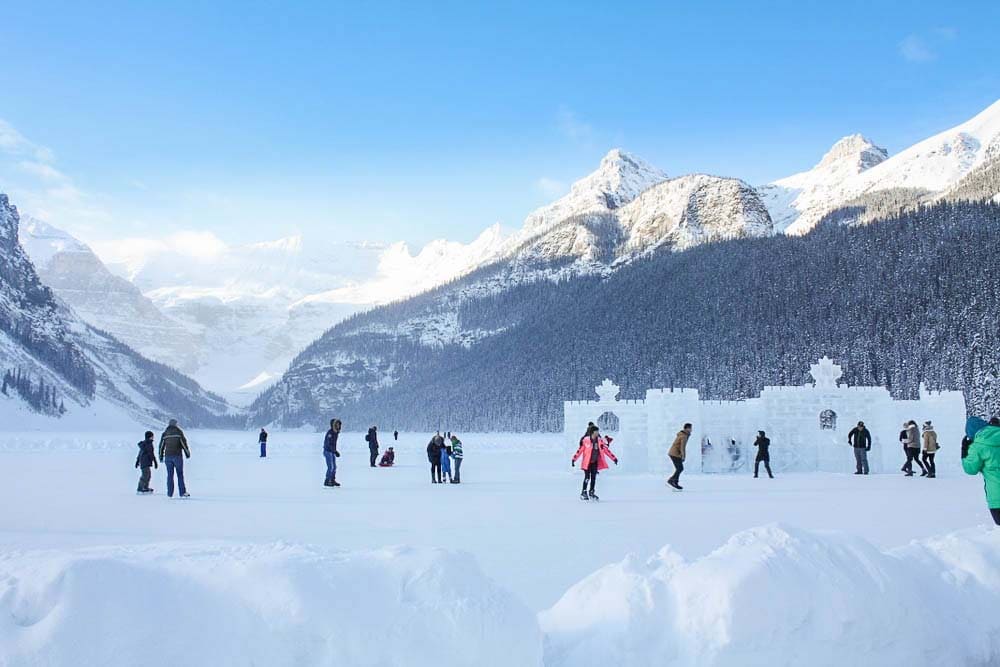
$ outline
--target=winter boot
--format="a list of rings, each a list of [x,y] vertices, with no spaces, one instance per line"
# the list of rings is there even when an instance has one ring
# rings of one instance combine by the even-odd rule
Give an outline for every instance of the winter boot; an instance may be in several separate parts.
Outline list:
[[[599,501],[599,497],[597,495],[594,491],[590,491],[589,494],[589,499],[595,501]]]
[[[190,493],[184,492],[185,493],[181,493],[180,496],[182,498],[188,498],[190,497]]]
[[[586,501],[590,499],[588,494],[585,490],[583,491],[582,491],[580,496],[581,500]]]

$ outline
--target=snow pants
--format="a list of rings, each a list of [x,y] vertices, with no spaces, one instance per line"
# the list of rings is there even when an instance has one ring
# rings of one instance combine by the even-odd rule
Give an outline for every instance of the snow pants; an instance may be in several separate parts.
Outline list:
[[[370,456],[370,467],[376,467],[376,460],[378,455],[378,451],[379,451],[377,446],[369,446]]]
[[[674,466],[675,471],[667,481],[672,481],[675,483],[679,483],[679,478],[684,469],[683,460],[679,457],[673,456],[669,456]]]
[[[908,473],[912,473],[912,464],[915,462],[920,468],[922,472],[927,472],[920,460],[919,456],[920,452],[919,448],[911,447],[906,447],[905,451],[907,459],[902,468],[902,470]]]
[[[936,476],[935,453],[930,453],[925,451],[922,455],[922,459],[925,469],[929,476]]]
[[[142,466],[137,489],[138,492],[148,491],[151,478],[151,466]]]
[[[325,484],[331,484],[335,481],[336,471],[336,456],[334,452],[324,450],[324,456],[326,463],[326,477]]]
[[[596,480],[598,473],[598,465],[596,462],[589,465],[584,471],[584,478],[582,492],[585,493],[588,491],[588,482],[589,484],[589,493],[593,494],[595,490]]]
[[[172,498],[174,490],[174,475],[176,474],[180,496],[186,494],[186,490],[183,467],[183,455],[171,455],[165,457],[166,470],[167,474],[167,496]]]
[[[856,461],[856,474],[869,474],[869,466],[866,447],[854,447],[854,453]]]

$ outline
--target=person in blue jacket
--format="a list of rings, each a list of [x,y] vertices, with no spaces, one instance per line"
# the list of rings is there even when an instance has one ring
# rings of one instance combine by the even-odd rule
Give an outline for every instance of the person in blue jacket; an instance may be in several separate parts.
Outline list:
[[[337,444],[342,425],[340,419],[331,419],[330,423],[330,427],[325,436],[323,452],[326,463],[326,478],[324,484],[327,487],[338,487],[342,485],[336,481],[336,459],[341,455],[337,449]]]
[[[135,463],[135,469],[141,469],[140,477],[137,489],[137,494],[151,494],[155,490],[149,487],[151,476],[150,467],[158,468],[154,447],[154,433],[151,431],[146,431],[144,435],[144,440],[137,443],[139,451]]]
[[[450,459],[452,451],[452,447],[450,445],[446,445],[440,449],[440,454],[442,482],[446,476],[448,483],[452,482],[451,464]]]

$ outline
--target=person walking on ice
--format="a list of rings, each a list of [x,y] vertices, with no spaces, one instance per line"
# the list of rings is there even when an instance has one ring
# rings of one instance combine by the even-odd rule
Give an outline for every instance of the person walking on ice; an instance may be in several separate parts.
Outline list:
[[[679,483],[679,478],[684,469],[683,463],[686,458],[686,446],[693,429],[692,423],[685,423],[682,428],[677,434],[668,452],[668,456],[673,464],[675,469],[674,473],[667,479],[667,484],[678,491],[683,490],[683,488]]]
[[[859,421],[856,427],[851,430],[848,435],[848,442],[853,448],[856,464],[856,470],[854,474],[859,475],[869,475],[869,465],[867,456],[867,452],[871,450],[871,436],[863,421]]]
[[[324,486],[329,487],[337,487],[341,486],[336,480],[336,460],[340,455],[337,445],[342,425],[340,419],[331,419],[329,428],[325,435],[323,451],[326,464],[326,475]]]
[[[572,458],[570,466],[575,466],[577,459],[581,459],[581,468],[584,472],[584,478],[580,496],[582,500],[600,500],[595,491],[596,479],[599,471],[609,468],[606,458],[610,458],[618,466],[618,460],[609,447],[612,437],[605,438],[600,435],[598,427],[592,423],[588,427],[586,435],[581,440],[578,449]]]
[[[260,458],[266,458],[266,448],[267,444],[268,434],[262,426],[259,437]]]
[[[428,460],[431,466],[431,478],[433,484],[442,483],[441,458],[441,453],[444,448],[444,440],[438,431],[430,440],[426,449]]]
[[[453,482],[451,467],[451,461],[450,457],[451,453],[451,447],[442,440],[440,451],[440,458],[442,482],[446,476],[449,483]]]
[[[179,427],[176,419],[170,419],[167,427],[161,436],[159,447],[159,460],[165,463],[167,475],[167,496],[172,498],[174,489],[174,476],[176,473],[179,495],[183,498],[189,497],[186,487],[184,475],[184,458],[190,458],[190,451],[184,433]]]
[[[757,449],[754,468],[754,478],[758,478],[759,466],[763,462],[769,478],[774,479],[769,463],[770,459],[769,454],[770,439],[766,437],[764,430],[760,430],[754,444]]]
[[[151,494],[155,490],[149,487],[151,476],[151,467],[158,468],[154,446],[154,433],[151,431],[146,431],[144,435],[144,440],[137,443],[139,450],[135,464],[135,468],[141,470],[140,477],[137,489],[137,494]]]
[[[1000,418],[993,417],[988,423],[977,417],[967,419],[966,434],[971,443],[963,445],[962,458],[962,465],[965,472],[970,475],[983,474],[987,505],[995,524],[1000,526]]]
[[[461,484],[460,471],[464,457],[462,442],[454,433],[451,437],[451,456],[454,460],[454,476],[452,482],[454,484]]]
[[[927,478],[936,478],[936,473],[935,454],[939,448],[936,431],[935,431],[931,421],[926,421],[923,426],[922,440],[923,448],[923,462]]]
[[[919,430],[915,421],[911,420],[906,423],[906,428],[905,433],[906,437],[904,446],[907,459],[902,469],[906,477],[913,476],[912,464],[915,462],[922,472],[921,476],[926,476],[927,472],[920,460],[920,454],[921,440]]]

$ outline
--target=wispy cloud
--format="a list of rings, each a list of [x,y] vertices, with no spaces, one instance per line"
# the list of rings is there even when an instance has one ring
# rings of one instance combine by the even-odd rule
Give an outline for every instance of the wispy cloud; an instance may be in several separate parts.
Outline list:
[[[594,129],[592,125],[584,121],[572,110],[567,107],[562,107],[557,111],[556,118],[556,126],[560,133],[570,140],[582,143],[588,142],[594,137]]]
[[[544,176],[541,176],[535,183],[536,189],[543,195],[548,198],[556,198],[564,194],[568,191],[568,186],[562,181]]]
[[[900,55],[907,61],[917,63],[928,62],[935,59],[937,55],[929,46],[923,38],[915,34],[911,34],[906,37],[899,43],[898,47]]]
[[[57,224],[77,229],[86,229],[95,223],[108,221],[109,216],[95,198],[78,187],[73,180],[56,166],[55,153],[50,149],[27,138],[7,121],[0,119],[0,189],[10,194],[14,202],[23,212]]]

